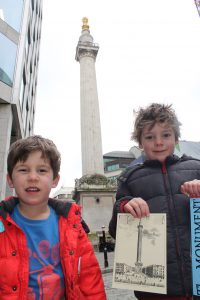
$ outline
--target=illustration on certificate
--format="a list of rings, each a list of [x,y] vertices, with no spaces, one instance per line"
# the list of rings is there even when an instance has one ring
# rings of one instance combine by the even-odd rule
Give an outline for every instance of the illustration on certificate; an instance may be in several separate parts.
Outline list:
[[[167,287],[166,276],[166,214],[150,214],[149,217],[140,219],[134,218],[129,214],[118,214],[117,229],[113,276],[113,283],[112,285],[114,288],[129,289],[140,291],[166,294]]]

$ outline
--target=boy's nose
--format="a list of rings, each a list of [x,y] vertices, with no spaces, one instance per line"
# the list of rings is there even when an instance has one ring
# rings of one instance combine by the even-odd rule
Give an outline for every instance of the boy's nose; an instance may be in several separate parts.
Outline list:
[[[38,179],[38,175],[37,172],[33,171],[29,172],[29,177],[28,175],[29,180],[37,180]]]
[[[163,143],[162,137],[156,137],[155,140],[155,144],[158,145],[162,145]]]

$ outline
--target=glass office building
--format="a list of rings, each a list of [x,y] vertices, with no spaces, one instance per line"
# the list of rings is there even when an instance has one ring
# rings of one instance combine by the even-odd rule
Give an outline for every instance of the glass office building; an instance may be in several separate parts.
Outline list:
[[[6,163],[8,150],[12,142],[20,138],[26,137],[33,134],[36,94],[39,57],[39,53],[41,34],[42,10],[42,0],[0,0],[0,200],[6,196],[8,189],[6,185],[6,171],[7,167]]]

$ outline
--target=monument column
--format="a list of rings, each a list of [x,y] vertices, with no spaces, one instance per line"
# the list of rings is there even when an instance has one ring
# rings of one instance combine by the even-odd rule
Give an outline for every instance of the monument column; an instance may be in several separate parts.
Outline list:
[[[80,97],[81,127],[81,139],[82,161],[82,175],[100,174],[104,174],[104,172],[101,132],[100,117],[97,87],[95,67],[95,62],[96,58],[99,48],[99,46],[93,42],[93,38],[90,33],[89,29],[88,20],[87,18],[83,18],[82,32],[76,49],[76,59],[80,64]]]
[[[136,272],[141,272],[142,270],[142,266],[143,264],[141,260],[142,252],[142,241],[143,229],[143,225],[141,223],[141,218],[139,222],[139,223],[137,227],[138,227],[138,233],[137,250],[137,260],[135,264]]]
[[[81,139],[82,161],[82,177],[75,180],[75,188],[73,196],[74,200],[82,206],[82,218],[85,220],[89,227],[91,232],[99,232],[103,226],[109,223],[110,217],[110,212],[112,211],[116,190],[116,184],[114,183],[104,175],[103,155],[102,150],[101,129],[99,108],[96,76],[95,67],[95,63],[99,47],[93,40],[89,30],[88,20],[87,18],[83,18],[82,32],[76,49],[76,59],[80,64],[80,97],[81,127]]]

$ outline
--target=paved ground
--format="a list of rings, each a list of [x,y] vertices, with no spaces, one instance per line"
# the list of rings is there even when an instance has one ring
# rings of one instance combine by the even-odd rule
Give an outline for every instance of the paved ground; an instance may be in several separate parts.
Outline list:
[[[122,300],[120,299],[127,300],[136,300],[138,299],[134,296],[134,292],[129,290],[120,289],[112,288],[113,265],[114,259],[114,252],[109,252],[107,253],[108,257],[108,263],[109,265],[106,269],[104,266],[104,253],[100,252],[95,252],[97,258],[99,262],[101,268],[105,286],[107,296],[107,300]]]

